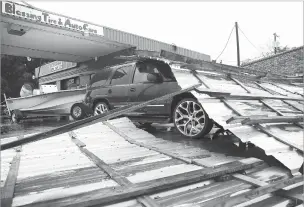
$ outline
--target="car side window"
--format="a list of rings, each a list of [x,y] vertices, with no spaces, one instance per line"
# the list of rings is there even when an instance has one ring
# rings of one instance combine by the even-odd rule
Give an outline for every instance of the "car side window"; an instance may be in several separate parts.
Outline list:
[[[110,84],[113,85],[124,85],[129,84],[129,79],[130,71],[131,67],[129,65],[128,67],[124,67],[118,68],[115,72],[113,76]]]
[[[149,73],[158,73],[159,75],[159,72],[156,66],[152,64],[148,63],[144,63],[138,62],[140,63],[136,64],[136,67],[133,79],[133,83],[148,83],[147,77]]]
[[[91,78],[90,84],[92,87],[96,87],[104,85],[108,79],[111,73],[111,70],[109,69],[104,69],[104,71],[97,73],[92,75]]]

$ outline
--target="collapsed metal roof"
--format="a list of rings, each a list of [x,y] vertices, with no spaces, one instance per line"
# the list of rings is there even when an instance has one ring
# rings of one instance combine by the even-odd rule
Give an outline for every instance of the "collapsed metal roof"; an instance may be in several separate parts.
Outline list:
[[[302,123],[303,111],[302,107],[303,101],[302,88],[293,85],[271,82],[264,78],[267,74],[255,74],[232,66],[228,67],[213,63],[190,64],[165,57],[144,57],[159,59],[175,65],[173,71],[182,90],[136,105],[129,105],[98,116],[91,117],[42,133],[16,140],[9,140],[1,145],[2,168],[3,169],[2,183],[5,193],[3,202],[17,206],[90,206],[94,205],[113,206],[250,206],[296,205],[302,203],[303,176],[299,176],[297,172],[303,162],[303,138]],[[230,157],[220,154],[163,140],[137,128],[126,118],[107,121],[108,120],[158,101],[172,97],[189,90],[196,96],[212,119],[218,123],[218,129],[228,130],[244,142],[250,142],[264,150],[266,154],[272,155],[291,170],[294,175],[280,168],[270,167],[262,161],[254,158],[244,159],[237,157]],[[122,57],[129,60],[143,57]],[[214,130],[209,136],[213,137]]]
[[[165,140],[157,138],[143,130],[139,129],[125,117],[101,123],[97,123],[30,144],[7,150],[1,152],[2,164],[1,186],[5,193],[2,197],[2,205],[7,206],[103,206],[137,207],[144,206],[148,207],[173,206],[249,206],[265,206],[297,204],[302,203],[301,197],[303,181],[303,176],[292,177],[287,171],[276,167],[271,167],[262,161],[254,158],[233,157],[205,150],[199,147]],[[278,188],[284,188],[285,190],[274,192]],[[18,138],[11,138],[8,142]]]
[[[182,57],[167,51],[162,51],[161,54],[136,52],[133,56],[123,57],[118,57],[126,60],[155,59],[166,62],[171,65],[175,76],[180,86],[184,89],[195,84],[202,84],[192,92],[202,105],[210,117],[216,122],[223,127],[224,130],[229,130],[243,142],[247,143],[251,143],[265,150],[266,154],[274,156],[277,159],[293,172],[297,172],[303,163],[303,123],[304,101],[303,88],[297,86],[289,83],[288,79],[272,74],[254,71],[247,69],[207,62],[205,61],[197,61]],[[276,80],[270,77],[268,76],[276,76]],[[191,63],[193,64],[185,63],[188,59]]]

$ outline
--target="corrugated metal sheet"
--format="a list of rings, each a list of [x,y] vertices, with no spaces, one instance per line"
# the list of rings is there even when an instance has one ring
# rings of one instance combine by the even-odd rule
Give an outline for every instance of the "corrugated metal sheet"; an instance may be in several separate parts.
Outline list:
[[[105,27],[104,28],[104,33],[105,37],[113,41],[116,41],[121,43],[133,45],[137,47],[137,49],[142,50],[147,50],[160,52],[162,50],[172,51],[178,54],[197,59],[203,60],[210,61],[210,56],[205,54],[201,53],[177,46],[177,50],[175,52],[173,49],[172,45],[155,40],[154,40],[136,35],[121,31]]]
[[[88,150],[101,160],[123,179],[127,179],[132,184],[151,184],[157,179],[205,168],[196,164],[190,164],[162,153],[168,151],[177,157],[194,160],[208,167],[214,166],[238,160],[242,162],[239,157],[227,157],[221,154],[213,153],[196,146],[163,140],[135,127],[127,118],[110,120],[105,124],[99,123],[75,130],[73,134],[73,140],[67,133],[26,145],[22,147],[20,166],[13,201],[13,206],[22,206],[27,204],[31,206],[61,206],[74,203],[78,200],[82,202],[89,201],[95,197],[104,193],[119,192],[119,184],[115,181],[115,175],[110,176],[94,164],[96,159],[90,160],[80,149]],[[203,181],[151,194],[146,196],[157,206],[202,206],[212,202],[217,202],[221,198],[252,190],[253,186],[243,181],[235,179],[219,182],[213,179]],[[290,177],[286,171],[265,165],[261,165],[256,169],[247,170],[247,176],[268,183]],[[267,206],[290,204],[291,200],[271,195],[268,195],[261,199],[251,200],[252,206],[258,206],[262,203]],[[143,206],[138,200],[131,199],[121,202],[115,202],[107,207],[138,207]],[[142,144],[130,144],[130,139]],[[82,143],[82,147],[76,146],[76,140]],[[292,194],[301,192],[301,188],[297,188]],[[146,148],[152,145],[155,150]],[[13,151],[3,151],[12,154]],[[7,153],[6,157],[11,157]]]
[[[122,118],[100,123],[92,124],[69,132],[22,146],[21,153],[13,150],[6,150],[0,154],[5,161],[1,163],[2,183],[6,182],[12,167],[11,160],[15,158],[16,153],[21,155],[20,165],[17,177],[13,201],[13,206],[57,206],[75,205],[112,204],[107,206],[126,206],[130,207],[151,206],[212,206],[226,199],[232,199],[239,195],[248,192],[246,199],[235,202],[240,206],[279,206],[294,205],[297,196],[303,193],[303,182],[297,183],[297,187],[289,192],[289,198],[272,194],[254,193],[253,189],[257,186],[267,186],[271,183],[288,178],[292,176],[288,171],[275,167],[270,167],[266,164],[254,158],[244,159],[208,151],[197,145],[190,145],[187,141],[180,143],[156,137],[143,130],[136,128],[132,122],[126,118]],[[221,98],[213,98],[198,91],[192,93],[198,98],[211,118],[245,142],[249,141],[265,150],[267,155],[272,155],[292,170],[298,169],[303,161],[303,155],[292,149],[281,141],[288,142],[303,149],[302,129],[297,125],[288,123],[270,124],[260,124],[281,140],[252,126],[242,125],[238,122],[225,122],[232,116],[238,116],[267,115],[271,117],[288,114],[295,115],[301,113],[300,104],[294,101],[283,102],[278,100],[267,99],[267,105],[257,100],[233,100]],[[197,90],[209,88],[240,95],[246,94],[246,90],[238,83],[231,79],[215,73],[200,72],[197,79],[188,69],[181,70],[172,70],[182,88],[199,83],[199,79],[205,83]],[[196,170],[210,170],[217,179],[196,180],[192,183],[186,183],[182,186],[173,186],[169,189],[150,192],[136,197],[128,197],[123,200],[118,197],[112,200],[102,200],[106,195],[119,194],[131,186],[135,188],[139,186],[151,186],[160,181],[165,182],[173,176],[183,175],[182,182],[186,179],[185,172],[196,172]],[[255,162],[260,162],[257,166],[245,171],[247,181],[236,177],[245,175],[233,174],[231,179],[219,182],[217,168],[224,163],[250,164]],[[266,84],[259,85],[252,82],[243,83],[247,89],[256,95],[266,95],[283,92]],[[283,95],[298,97],[303,97],[290,92]],[[290,86],[290,90],[299,91],[294,86]],[[225,166],[225,172],[232,170]],[[284,186],[289,186],[289,182],[285,181]]]
[[[267,155],[272,155],[286,166],[293,171],[297,171],[303,162],[303,154],[296,151],[287,145],[283,143],[252,126],[245,126],[240,123],[225,123],[228,119],[234,116],[241,116],[237,114],[222,101],[224,99],[210,99],[209,95],[192,92],[200,101],[210,117],[219,124],[233,133],[244,142],[250,142],[263,149]],[[258,100],[225,100],[229,105],[243,116],[255,116],[259,115],[264,116],[275,117],[279,116],[277,112],[267,106]],[[303,149],[303,129],[297,125],[289,123],[280,123],[278,124],[263,124],[263,126],[276,136],[283,140]],[[217,76],[211,76],[203,71],[199,71],[197,76],[211,89],[213,89],[239,95],[246,94],[247,91],[242,87],[231,79],[219,75]],[[302,98],[300,91],[304,90],[299,87],[290,85],[278,84],[280,87],[285,88],[293,92],[297,92],[300,94],[296,94],[282,90],[282,89],[276,86],[276,84],[265,83],[259,84],[263,87],[274,93],[271,93],[265,90],[253,82],[239,80],[252,94],[259,95],[279,95]],[[296,116],[303,115],[302,108],[303,110],[303,102],[275,100],[268,99],[263,101],[279,112],[284,116]],[[192,84],[199,83],[199,80],[192,75],[189,70],[183,69],[184,70],[174,69],[173,71],[179,84],[184,88]],[[201,88],[207,88],[203,84]],[[293,106],[289,105],[290,102]]]
[[[84,73],[89,71],[89,68],[86,66],[83,65],[78,68],[69,69],[66,71],[64,71],[57,73],[49,75],[48,75],[44,77],[39,78],[39,84],[42,84],[51,82],[59,80],[65,79],[73,77],[78,76],[81,74],[85,74]]]

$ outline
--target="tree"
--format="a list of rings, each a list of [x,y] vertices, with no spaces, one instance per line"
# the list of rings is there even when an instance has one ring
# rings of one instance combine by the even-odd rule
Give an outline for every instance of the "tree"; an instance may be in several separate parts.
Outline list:
[[[26,57],[13,56],[9,55],[1,55],[1,97],[3,101],[3,96],[4,92],[8,97],[19,97],[20,90],[23,84],[27,82],[33,84],[38,85],[37,81],[32,79],[32,75],[33,76],[35,72],[35,68],[36,68],[43,64],[47,62],[51,62],[51,60],[49,60],[38,58],[33,59],[29,62]]]
[[[253,59],[246,59],[242,61],[242,65],[245,64],[252,62],[256,60],[272,56],[273,55],[275,55],[273,47],[268,44],[267,47],[270,48],[268,52],[263,52],[261,53],[261,57],[260,57]],[[282,47],[282,46],[277,47],[277,51],[276,55],[277,54],[288,51],[289,50],[294,48],[291,48],[286,45],[287,46]]]

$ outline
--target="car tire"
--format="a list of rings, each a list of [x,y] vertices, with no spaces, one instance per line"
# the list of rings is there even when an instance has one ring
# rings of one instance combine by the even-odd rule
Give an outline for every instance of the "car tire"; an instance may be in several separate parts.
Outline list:
[[[105,102],[101,102],[103,101],[99,102],[94,105],[93,114],[94,116],[102,114],[107,112],[108,110],[109,112],[109,107],[107,103]]]
[[[139,127],[142,128],[150,128],[152,124],[153,123],[139,122],[138,123]]]
[[[80,120],[84,118],[85,117],[85,113],[81,105],[79,104],[75,104],[71,107],[71,111],[70,113],[73,119],[76,120]]]
[[[173,122],[176,129],[179,133],[186,137],[191,138],[201,138],[203,137],[210,132],[213,126],[213,120],[209,118],[208,114],[205,111],[202,106],[196,99],[190,98],[185,98],[180,101],[176,104],[172,114]]]

